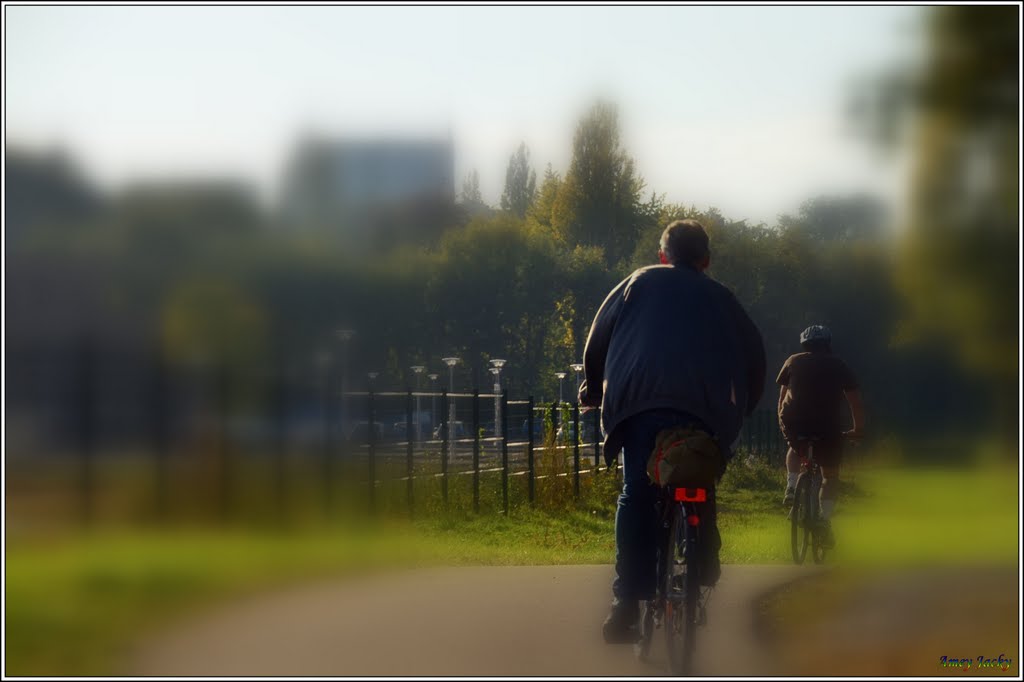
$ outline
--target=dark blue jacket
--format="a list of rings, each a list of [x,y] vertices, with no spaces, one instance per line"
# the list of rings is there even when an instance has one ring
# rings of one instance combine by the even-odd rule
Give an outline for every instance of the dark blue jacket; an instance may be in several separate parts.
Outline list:
[[[595,318],[584,351],[585,380],[580,389],[580,404],[602,407],[602,427],[606,434],[605,457],[610,464],[622,447],[618,428],[628,417],[651,409],[668,408],[692,414],[713,432],[731,458],[731,446],[739,434],[745,416],[750,414],[763,393],[766,369],[765,349],[758,329],[729,289],[695,269],[682,266],[658,265],[640,268],[614,288],[604,301]]]

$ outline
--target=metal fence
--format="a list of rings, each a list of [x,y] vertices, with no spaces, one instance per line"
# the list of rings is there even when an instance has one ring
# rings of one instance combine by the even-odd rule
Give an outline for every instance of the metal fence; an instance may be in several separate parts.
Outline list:
[[[469,482],[472,510],[480,511],[482,479],[500,481],[500,510],[509,513],[512,483],[530,504],[536,501],[538,482],[553,478],[570,480],[573,495],[580,495],[581,478],[604,470],[599,409],[585,412],[572,403],[537,403],[533,397],[510,399],[507,392],[342,391],[339,377],[307,367],[304,373],[284,368],[170,367],[157,356],[116,354],[82,343],[67,353],[8,353],[6,472],[11,513],[17,518],[32,519],[37,511],[47,512],[45,500],[60,499],[65,512],[88,524],[119,504],[126,510],[166,519],[175,505],[226,520],[245,505],[284,519],[296,505],[330,514],[361,489],[368,510],[377,511],[386,487],[394,507],[395,486],[404,487],[404,507],[411,515],[422,501],[416,497],[437,495],[447,507],[452,484]],[[734,449],[779,465],[786,451],[772,413],[763,410],[747,421]],[[18,506],[25,499],[38,505]]]

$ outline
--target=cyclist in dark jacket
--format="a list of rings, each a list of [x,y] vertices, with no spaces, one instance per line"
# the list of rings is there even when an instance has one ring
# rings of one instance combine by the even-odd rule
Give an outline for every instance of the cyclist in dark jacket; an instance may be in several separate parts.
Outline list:
[[[697,220],[672,222],[662,234],[659,253],[660,264],[637,270],[611,291],[596,315],[584,351],[585,380],[579,394],[581,406],[601,407],[606,459],[610,463],[623,452],[624,484],[616,515],[616,572],[611,613],[604,625],[606,641],[630,641],[636,636],[640,600],[654,598],[657,552],[655,499],[656,489],[647,476],[646,463],[660,429],[693,423],[717,437],[727,461],[746,415],[750,414],[762,395],[767,367],[761,334],[730,290],[704,274],[710,262],[707,233]],[[707,574],[711,585],[717,580],[719,538],[712,513]]]

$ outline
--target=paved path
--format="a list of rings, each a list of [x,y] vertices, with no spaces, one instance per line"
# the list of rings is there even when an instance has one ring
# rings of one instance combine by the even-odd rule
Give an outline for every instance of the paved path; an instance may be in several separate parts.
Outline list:
[[[630,645],[604,645],[600,631],[610,597],[611,565],[448,568],[400,572],[359,580],[311,585],[228,604],[148,641],[129,656],[119,674],[138,676],[473,676],[636,676],[665,674],[663,638],[658,630],[649,664],[636,662]],[[808,566],[727,566],[708,606],[708,625],[699,635],[695,675],[757,676],[775,674],[776,668],[753,634],[754,600],[767,591],[816,569]]]

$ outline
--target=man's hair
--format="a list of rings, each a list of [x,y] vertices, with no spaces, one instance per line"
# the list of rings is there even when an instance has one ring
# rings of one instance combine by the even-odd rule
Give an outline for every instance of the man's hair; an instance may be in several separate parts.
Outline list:
[[[692,219],[674,221],[664,229],[660,242],[660,248],[664,253],[668,261],[674,265],[685,265],[696,266],[709,252],[709,239],[704,227],[700,222]]]

